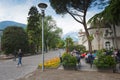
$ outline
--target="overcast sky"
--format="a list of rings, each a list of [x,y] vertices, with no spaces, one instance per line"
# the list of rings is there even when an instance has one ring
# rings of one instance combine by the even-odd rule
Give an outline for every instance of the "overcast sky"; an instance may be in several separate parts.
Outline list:
[[[29,10],[31,7],[32,6],[36,6],[38,9],[37,5],[42,2],[46,3],[48,6],[46,10],[45,9],[45,14],[48,15],[52,16],[53,18],[56,22],[57,26],[63,29],[63,34],[65,34],[71,31],[80,31],[78,30],[83,29],[83,26],[79,23],[77,22],[69,15],[68,14],[63,17],[60,15],[56,14],[54,10],[52,9],[50,5],[49,0],[0,0],[0,22],[2,21],[11,20],[9,21],[14,21],[22,23],[27,24],[27,18]],[[99,10],[93,9],[94,10],[90,10],[87,14],[87,20],[94,15],[94,14],[99,12]],[[40,13],[40,10],[39,11]]]

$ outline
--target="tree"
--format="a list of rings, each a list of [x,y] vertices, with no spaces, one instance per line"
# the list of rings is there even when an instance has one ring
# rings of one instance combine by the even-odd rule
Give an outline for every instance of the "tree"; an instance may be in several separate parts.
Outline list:
[[[60,34],[62,34],[62,29],[58,28],[56,25],[55,19],[54,21],[53,18],[50,16],[46,16],[44,20],[44,42],[46,51],[47,53],[48,47],[51,48],[56,48],[56,47],[58,43],[60,38]]]
[[[29,15],[28,22],[27,30],[29,37],[29,42],[31,46],[31,50],[32,48],[35,53],[36,47],[38,52],[39,48],[43,49],[41,48],[42,46],[42,35],[41,37],[42,33],[42,27],[41,22],[40,24],[42,18],[40,14],[38,13],[37,8],[33,6],[33,8],[32,6],[28,14]],[[48,47],[50,48],[51,47],[56,47],[56,42],[59,40],[57,39],[61,37],[58,35],[62,33],[62,30],[56,26],[55,20],[52,20],[54,19],[50,16],[46,16],[45,18],[44,16],[44,51],[45,49],[47,53]]]
[[[113,43],[117,46],[114,46],[114,48],[118,49],[116,35],[116,31],[115,27],[116,25],[120,25],[119,22],[120,24],[120,7],[119,9],[120,5],[119,6],[120,2],[120,1],[116,0],[110,0],[110,4],[105,8],[105,10],[95,15],[90,19],[89,19],[88,23],[91,23],[91,26],[97,26],[99,28],[103,26],[106,27],[108,27],[113,31],[114,35],[115,42]],[[99,25],[99,26],[96,25],[100,24]]]
[[[89,33],[87,29],[86,19],[86,15],[89,8],[93,5],[94,5],[94,6],[98,4],[99,6],[101,2],[102,3],[104,4],[102,5],[105,5],[105,1],[107,0],[49,0],[51,4],[51,5],[58,15],[59,14],[66,14],[67,13],[71,15],[75,20],[83,25],[85,30],[88,41],[89,51],[92,51],[91,39],[90,41],[89,38],[90,37]]]
[[[116,28],[116,26],[120,25],[120,4],[119,6],[120,2],[119,0],[110,0],[110,5],[108,5],[102,13],[102,14],[104,18],[105,21],[106,19],[107,23],[108,21],[111,26],[112,24],[112,27],[111,27],[113,31],[114,35],[115,43],[114,41],[115,45],[115,48],[118,49],[118,47],[117,43],[118,45],[117,41]]]
[[[31,52],[35,52],[36,49],[37,51],[38,52],[40,44],[40,40],[41,36],[40,38],[42,29],[41,27],[40,20],[41,18],[39,17],[41,17],[39,13],[38,12],[37,8],[34,6],[33,5],[30,9],[29,13],[28,14],[29,17],[28,18],[27,31],[29,39],[30,49],[31,47]]]
[[[62,29],[61,29],[57,27],[56,28],[53,32],[52,32],[48,38],[50,40],[48,46],[49,44],[50,48],[57,48],[58,43],[59,45],[59,40],[61,39]]]
[[[69,52],[69,48],[71,45],[72,47],[74,43],[73,42],[72,38],[68,37],[67,37],[65,41],[66,43],[66,52]]]
[[[120,25],[120,4],[119,6],[120,2],[119,0],[110,0],[110,3],[105,9],[102,13],[102,15],[104,18],[105,19],[111,23],[112,24],[116,25]]]
[[[14,50],[16,50],[20,49],[24,52],[28,52],[28,47],[29,49],[28,42],[28,37],[26,32],[25,32],[23,28],[14,26],[12,26],[5,28],[5,30],[3,31],[2,42],[2,49],[5,53],[6,54],[13,54]]]
[[[59,40],[57,46],[59,48],[64,48],[65,43],[64,40],[60,39]]]
[[[96,29],[96,36],[97,34],[96,38],[97,36],[98,46],[99,51],[100,49],[100,44],[101,38],[103,34],[102,35],[101,28],[104,27],[109,27],[110,25],[105,21],[104,21],[102,16],[101,15],[103,14],[99,13],[93,16],[93,17],[88,20],[88,24],[90,24],[90,28],[91,27]]]

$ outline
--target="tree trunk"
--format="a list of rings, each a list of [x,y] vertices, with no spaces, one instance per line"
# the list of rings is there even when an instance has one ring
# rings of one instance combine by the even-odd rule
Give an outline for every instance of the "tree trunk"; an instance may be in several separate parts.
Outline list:
[[[88,45],[90,53],[92,51],[92,47],[91,40],[89,38],[90,36],[87,28],[86,21],[85,19],[84,22],[85,23],[83,23],[86,34],[88,41]]]
[[[116,29],[116,27],[113,23],[113,28],[114,36],[114,40],[115,46],[114,44],[115,49],[118,49],[117,40]]]

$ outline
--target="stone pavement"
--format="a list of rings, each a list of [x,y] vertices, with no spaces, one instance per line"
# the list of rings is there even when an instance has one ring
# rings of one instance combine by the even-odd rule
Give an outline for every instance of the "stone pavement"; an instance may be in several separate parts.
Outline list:
[[[85,59],[81,59],[81,66],[80,70],[87,71],[97,71],[97,69],[95,65],[91,66],[93,67],[91,69],[90,64],[87,63],[86,64]]]
[[[0,61],[0,80],[15,80],[21,77],[23,77],[28,74],[34,71],[35,71],[38,66],[39,63],[42,63],[42,55],[40,54],[41,55],[36,55],[27,57],[23,57],[22,61],[23,63],[24,64],[20,67],[16,67],[17,61],[13,61],[13,59]],[[45,60],[49,59],[53,57],[58,57],[58,53],[61,52],[62,54],[63,50],[57,50],[55,51],[51,51],[47,53],[44,54],[44,56]]]

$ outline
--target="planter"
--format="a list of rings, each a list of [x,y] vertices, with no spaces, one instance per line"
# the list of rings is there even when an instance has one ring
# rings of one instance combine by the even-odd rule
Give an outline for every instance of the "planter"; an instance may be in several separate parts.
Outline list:
[[[63,65],[64,70],[76,70],[76,68],[77,70],[76,65],[75,66],[71,66]]]
[[[62,64],[65,70],[76,70],[76,65],[77,61],[76,57],[75,57],[68,53],[64,53],[62,56]]]

